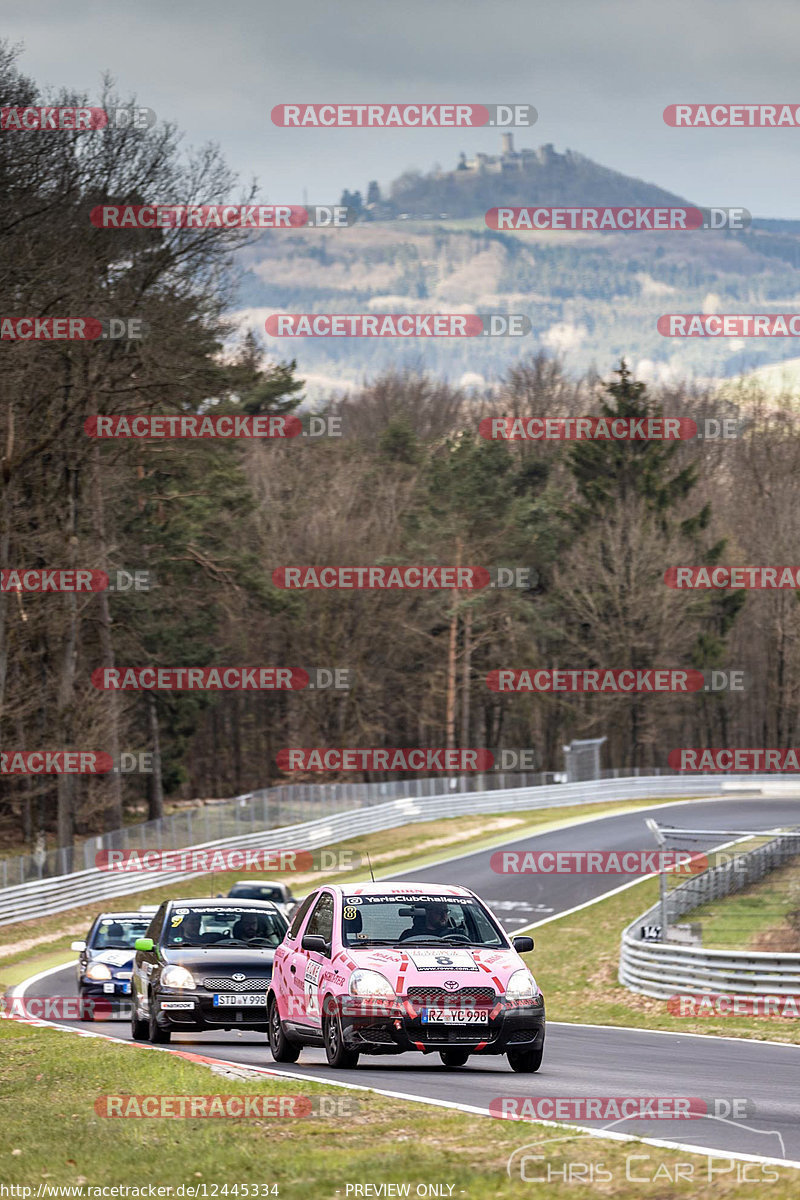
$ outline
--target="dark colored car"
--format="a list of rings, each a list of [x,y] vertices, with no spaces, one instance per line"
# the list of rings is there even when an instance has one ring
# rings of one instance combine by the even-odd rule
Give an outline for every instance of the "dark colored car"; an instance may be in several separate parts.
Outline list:
[[[287,884],[270,880],[255,880],[238,880],[230,889],[228,896],[233,898],[269,900],[279,906],[286,917],[290,919],[298,903],[293,896],[290,888]]]
[[[152,919],[152,912],[131,910],[123,912],[105,912],[96,917],[85,940],[71,942],[71,948],[79,953],[77,968],[77,983],[82,1019],[91,1020],[93,1016],[93,1006],[89,1001],[103,997],[109,999],[122,997],[129,998],[136,940],[144,935]],[[109,1006],[112,1012],[118,1005],[113,1003]]]
[[[172,900],[162,903],[144,936],[137,940],[133,972],[131,1021],[133,1038],[157,1043],[169,1041],[172,1033],[230,1029],[267,1030],[267,990],[271,978],[274,953],[287,931],[287,922],[279,908],[271,902],[224,898],[203,900]]]

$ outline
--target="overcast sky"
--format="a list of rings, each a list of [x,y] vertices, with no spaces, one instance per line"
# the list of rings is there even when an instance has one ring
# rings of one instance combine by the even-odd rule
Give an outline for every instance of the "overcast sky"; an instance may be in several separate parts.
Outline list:
[[[542,0],[304,0],[283,4],[262,0],[138,0],[131,4],[92,0],[66,6],[59,0],[35,0],[5,10],[2,35],[25,48],[18,65],[43,86],[69,86],[97,96],[101,72],[110,70],[124,96],[135,91],[140,103],[179,125],[191,145],[216,140],[244,182],[255,174],[271,202],[300,203],[305,189],[310,203],[337,201],[344,187],[364,189],[371,177],[385,184],[409,167],[454,166],[459,152],[496,151],[499,139],[496,130],[296,130],[273,128],[269,113],[275,104],[289,102],[413,102],[530,103],[540,115],[534,128],[514,132],[517,147],[553,142],[558,150],[575,149],[602,164],[658,184],[700,204],[747,207],[754,215],[800,218],[800,129],[672,129],[663,124],[662,109],[671,102],[800,103],[800,4],[792,0]]]

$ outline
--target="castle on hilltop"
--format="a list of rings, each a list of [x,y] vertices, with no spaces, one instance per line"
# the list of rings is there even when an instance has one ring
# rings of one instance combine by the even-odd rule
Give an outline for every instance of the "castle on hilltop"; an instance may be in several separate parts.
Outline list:
[[[500,154],[477,153],[469,159],[463,152],[454,167],[445,170],[438,166],[425,175],[416,170],[408,170],[392,183],[388,196],[382,196],[377,180],[369,183],[365,203],[359,193],[343,192],[340,204],[355,207],[364,220],[404,220],[415,218],[427,220],[478,215],[497,203],[563,202],[582,195],[596,196],[600,188],[612,198],[619,192],[623,200],[628,198],[628,181],[620,175],[622,183],[616,192],[608,184],[608,173],[571,149],[559,154],[551,143],[532,149],[515,150],[512,132],[502,132]]]
[[[514,149],[512,132],[501,133],[501,152],[498,156],[478,152],[469,160],[462,151],[455,171],[437,171],[438,177],[451,176],[457,179],[473,178],[477,175],[494,174],[510,174],[525,171],[534,166],[550,166],[560,163],[571,163],[578,157],[568,150],[563,155],[556,152],[552,143],[545,144],[536,149],[523,149],[519,151]]]

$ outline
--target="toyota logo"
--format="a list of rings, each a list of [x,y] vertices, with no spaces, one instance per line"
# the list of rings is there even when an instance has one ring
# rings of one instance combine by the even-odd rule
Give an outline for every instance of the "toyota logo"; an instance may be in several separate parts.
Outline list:
[[[443,986],[446,990],[451,991],[458,989],[458,981],[452,980],[445,980]]]
[[[237,982],[245,981],[246,975],[240,973],[236,973],[232,975],[232,979]]]

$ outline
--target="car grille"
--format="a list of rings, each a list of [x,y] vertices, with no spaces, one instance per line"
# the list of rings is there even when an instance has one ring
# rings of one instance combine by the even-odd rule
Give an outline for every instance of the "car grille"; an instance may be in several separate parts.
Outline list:
[[[210,977],[202,980],[203,986],[210,991],[223,992],[246,993],[264,991],[269,987],[270,978],[251,978],[240,981],[225,977]]]
[[[520,1043],[524,1042],[531,1043],[536,1039],[538,1031],[535,1029],[519,1029],[511,1032],[507,1039],[508,1043]]]
[[[424,987],[410,987],[407,992],[407,999],[416,1006],[439,1007],[472,1007],[481,1008],[493,1006],[496,1000],[496,995],[494,989],[487,987],[465,987],[456,991],[450,992]]]

